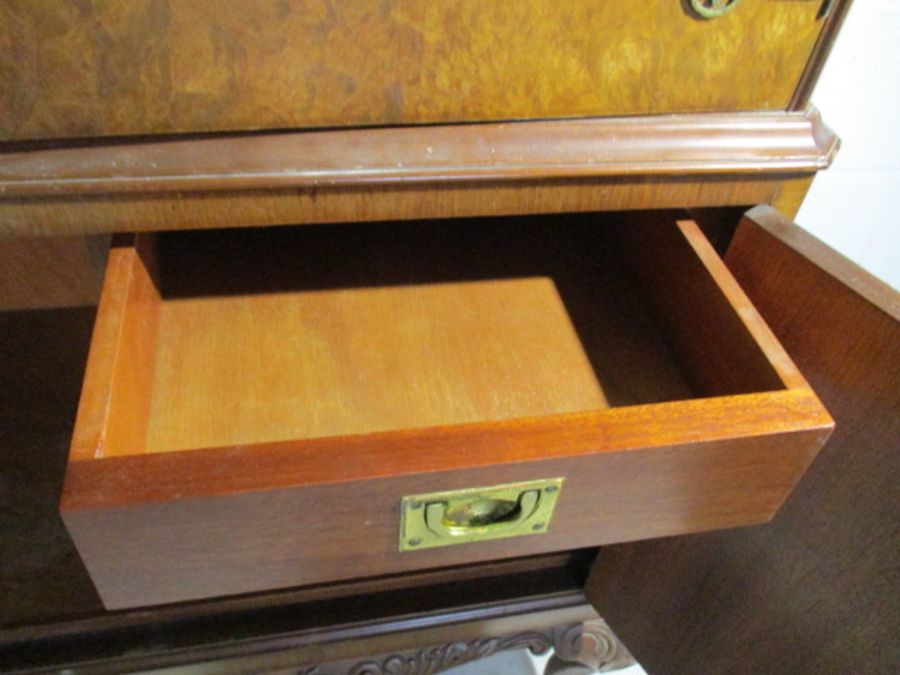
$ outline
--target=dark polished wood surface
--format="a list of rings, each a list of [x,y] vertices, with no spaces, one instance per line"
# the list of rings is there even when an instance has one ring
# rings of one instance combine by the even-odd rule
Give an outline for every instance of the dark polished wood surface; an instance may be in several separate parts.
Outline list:
[[[727,263],[836,419],[835,434],[772,523],[764,527],[611,547],[600,551],[590,597],[647,670],[654,673],[893,673],[900,662],[897,637],[900,632],[900,529],[898,525],[900,458],[900,295],[770,210],[756,209],[740,226],[726,256]]]

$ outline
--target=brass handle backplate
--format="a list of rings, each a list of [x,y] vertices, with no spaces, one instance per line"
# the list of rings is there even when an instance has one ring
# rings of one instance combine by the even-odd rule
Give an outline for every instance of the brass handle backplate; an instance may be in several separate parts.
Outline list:
[[[692,10],[699,16],[706,19],[710,19],[719,17],[733,10],[739,4],[740,0],[690,0]]]
[[[563,484],[564,478],[554,478],[482,488],[475,488],[409,496],[402,498],[399,546],[401,552],[517,536],[540,534],[547,531]]]

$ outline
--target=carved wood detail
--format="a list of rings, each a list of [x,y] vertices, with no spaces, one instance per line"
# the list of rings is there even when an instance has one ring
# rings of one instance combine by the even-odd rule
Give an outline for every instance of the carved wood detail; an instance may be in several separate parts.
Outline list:
[[[635,659],[602,618],[592,620],[562,628],[554,631],[554,655],[548,663],[544,675],[562,675],[570,672],[572,664],[580,664],[586,667],[586,672],[608,672],[622,669],[636,663]]]
[[[537,655],[546,653],[552,646],[555,652],[547,666],[546,675],[560,675],[571,672],[610,672],[634,664],[635,660],[602,619],[598,618],[581,623],[560,625],[539,631],[530,631],[509,636],[462,640],[411,651],[388,653],[358,660],[344,660],[327,664],[305,665],[294,671],[294,675],[433,675],[473,661],[481,660],[502,651],[526,649]]]
[[[466,663],[482,659],[499,652],[518,649],[527,649],[536,654],[543,654],[554,645],[555,629],[547,631],[534,631],[503,637],[484,638],[466,641],[456,641],[442,645],[426,647],[420,650],[384,654],[357,660],[347,660],[333,663],[304,666],[296,671],[296,675],[433,675]]]

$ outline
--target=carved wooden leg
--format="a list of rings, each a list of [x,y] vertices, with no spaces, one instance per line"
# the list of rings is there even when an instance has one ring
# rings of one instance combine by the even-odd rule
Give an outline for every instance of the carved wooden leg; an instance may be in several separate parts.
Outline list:
[[[553,640],[554,654],[545,668],[544,675],[586,675],[590,673],[615,671],[632,665],[637,662],[615,635],[603,619],[599,617],[579,624],[558,627],[553,630]]]

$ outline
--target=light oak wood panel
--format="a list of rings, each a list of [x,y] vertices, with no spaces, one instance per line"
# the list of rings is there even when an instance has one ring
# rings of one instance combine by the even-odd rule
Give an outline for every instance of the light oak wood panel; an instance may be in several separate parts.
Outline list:
[[[622,2],[527,0],[511,3],[458,0],[439,2],[361,0],[291,3],[270,0],[194,2],[187,0],[136,0],[125,3],[103,0],[75,4],[59,0],[13,0],[0,7],[0,139],[172,133],[323,126],[376,125],[573,116],[777,109],[787,108],[823,26],[817,1],[774,0],[744,3],[726,17],[707,22],[692,15],[681,0]]]
[[[352,434],[543,415],[606,408],[606,400],[552,280],[546,277],[428,284],[389,288],[339,289],[254,296],[184,299],[162,304],[147,444],[149,452]]]

